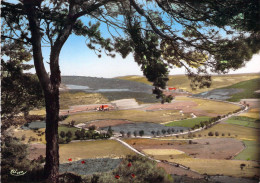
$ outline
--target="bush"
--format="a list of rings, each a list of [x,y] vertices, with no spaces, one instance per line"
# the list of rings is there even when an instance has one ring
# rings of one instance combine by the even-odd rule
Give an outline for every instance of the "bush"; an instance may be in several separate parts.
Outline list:
[[[142,130],[141,131],[140,129],[139,134],[141,137],[144,135],[144,131]]]
[[[66,143],[72,142],[71,141],[71,139],[70,138],[66,138]]]
[[[95,125],[91,125],[91,127],[90,125],[88,129],[91,131],[92,131],[96,130],[96,126]]]
[[[222,136],[225,136],[225,133],[222,133]]]
[[[66,133],[63,131],[60,132],[60,137],[63,138],[66,136]]]
[[[192,144],[192,140],[189,140],[189,144]]]
[[[123,159],[122,163],[114,171],[92,176],[84,180],[85,182],[100,183],[111,183],[118,182],[125,183],[129,182],[150,183],[152,182],[157,183],[168,183],[173,182],[173,180],[171,176],[167,174],[163,168],[158,168],[155,161],[152,161],[145,157],[137,155],[127,155],[125,159]],[[118,179],[116,177],[117,175]],[[129,165],[130,162],[130,167]]]
[[[215,134],[215,136],[219,136],[219,132],[216,131]]]
[[[58,140],[58,144],[65,144],[65,142],[66,142],[64,138],[59,138]]]
[[[228,133],[228,137],[229,136],[232,134]]]
[[[214,135],[213,132],[209,132],[208,135],[209,136],[213,136]]]
[[[135,132],[133,133],[136,138],[137,136],[137,131],[133,131]]]
[[[72,136],[72,132],[69,130],[66,134],[67,139],[68,138],[71,138]]]
[[[26,137],[25,135],[22,135],[21,140],[24,141]]]
[[[128,138],[131,137],[131,132],[129,132],[131,131],[127,132],[127,136]]]

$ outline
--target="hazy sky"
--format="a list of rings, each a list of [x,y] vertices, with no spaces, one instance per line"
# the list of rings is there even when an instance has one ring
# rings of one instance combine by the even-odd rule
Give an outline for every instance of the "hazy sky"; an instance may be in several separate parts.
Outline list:
[[[89,50],[85,43],[85,38],[81,37],[77,37],[72,35],[67,41],[64,46],[61,53],[60,58],[60,67],[62,75],[67,75],[88,76],[109,78],[118,76],[133,75],[142,75],[142,73],[139,66],[135,63],[132,55],[130,55],[124,60],[119,54],[115,58],[107,57],[104,53],[100,59],[93,51]],[[260,72],[260,54],[253,56],[252,60],[248,62],[244,68],[239,69],[235,71],[231,71],[230,74],[241,73],[251,73]],[[181,68],[175,68],[170,71],[170,75],[179,74],[185,74],[185,69]],[[48,61],[49,55],[48,48],[44,48],[43,52],[44,56],[44,61]],[[47,71],[49,66],[46,63]]]

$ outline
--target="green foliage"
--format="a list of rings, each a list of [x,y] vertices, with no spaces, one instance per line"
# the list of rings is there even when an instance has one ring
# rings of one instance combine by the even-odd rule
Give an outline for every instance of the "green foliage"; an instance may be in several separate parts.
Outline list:
[[[28,145],[24,144],[19,141],[19,139],[4,135],[2,138],[3,140],[1,146],[1,181],[4,182],[12,182],[23,181],[28,182],[37,180],[41,180],[43,177],[43,168],[40,164],[44,160],[40,158],[40,159],[32,161],[31,161],[27,159],[28,151]],[[16,170],[26,172],[23,176],[15,177],[17,176],[12,176],[10,173],[11,170]]]
[[[67,134],[63,131],[61,131],[60,134],[61,138],[64,138],[66,135]]]
[[[149,160],[148,158],[137,155],[128,155],[122,162],[119,166],[118,168],[111,172],[98,175],[92,175],[94,176],[87,178],[89,179],[84,181],[89,182],[92,180],[92,182],[101,183],[109,183],[114,182],[123,183],[127,182],[144,183],[158,182],[163,183],[168,183],[173,182],[173,181],[172,177],[167,174],[163,169],[156,166],[156,162]],[[119,178],[114,178],[117,174]]]
[[[234,116],[225,121],[227,123],[239,125],[247,127],[260,128],[260,124],[258,119],[251,118],[243,116]]]
[[[175,126],[188,127],[192,127],[196,125],[201,125],[201,122],[205,121],[210,119],[210,117],[202,116],[204,117],[199,117],[195,118],[182,120],[180,121],[175,121],[167,124],[164,126]]]
[[[3,44],[2,51],[2,56],[6,56],[7,60],[2,59],[1,62],[2,69],[1,92],[1,98],[2,110],[1,115],[5,118],[12,118],[19,113],[24,113],[26,118],[31,109],[44,106],[43,94],[40,83],[35,75],[23,72],[33,67],[30,65],[22,63],[31,60],[31,55],[28,49],[20,43],[15,42],[11,43],[7,43]]]

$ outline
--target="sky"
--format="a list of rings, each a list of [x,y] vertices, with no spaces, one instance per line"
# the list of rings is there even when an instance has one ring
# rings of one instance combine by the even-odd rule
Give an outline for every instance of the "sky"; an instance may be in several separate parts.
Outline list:
[[[62,75],[79,76],[87,76],[96,77],[111,78],[119,76],[134,75],[143,75],[141,70],[137,63],[135,62],[132,54],[127,56],[124,60],[119,54],[114,58],[109,57],[102,53],[102,57],[100,58],[91,50],[86,46],[85,39],[84,37],[79,37],[72,35],[67,41],[62,49],[60,57],[60,67]],[[246,73],[253,73],[260,72],[260,53],[253,56],[251,60],[242,68],[235,71],[230,71],[229,74]],[[185,74],[185,68],[174,68],[170,70],[170,75]],[[44,62],[48,61],[49,57],[49,50],[48,46],[43,48]],[[48,72],[49,64],[45,64]]]
[[[63,47],[60,56],[60,65],[61,75],[80,76],[102,77],[107,78],[111,78],[119,76],[134,75],[143,75],[139,65],[135,62],[132,53],[124,59],[119,55],[114,58],[109,57],[102,53],[102,57],[100,58],[91,50],[87,47],[85,42],[86,38],[73,35],[71,35]],[[242,68],[235,71],[230,71],[229,74],[246,73],[260,73],[260,53],[253,56],[251,60]],[[49,47],[43,47],[43,55],[47,72],[49,72],[49,65],[45,62],[48,62],[49,58]],[[174,68],[170,70],[170,75],[185,74],[185,68]],[[101,31],[103,36],[110,37],[105,26],[101,24]],[[17,0],[7,0],[10,2],[17,2]],[[35,72],[34,68],[30,72],[36,73]]]

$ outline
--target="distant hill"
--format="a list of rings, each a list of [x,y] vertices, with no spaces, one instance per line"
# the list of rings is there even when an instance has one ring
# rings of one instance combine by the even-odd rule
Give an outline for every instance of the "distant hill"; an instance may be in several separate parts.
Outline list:
[[[199,93],[207,91],[218,88],[226,87],[240,82],[257,78],[260,78],[260,74],[258,73],[255,73],[251,74],[240,74],[220,75],[212,76],[212,84],[210,88],[198,89],[196,91],[192,91],[190,87],[190,80],[184,75],[173,75],[169,76],[168,86],[172,86],[178,88],[180,88],[193,93]],[[146,78],[142,76],[125,76],[121,77],[116,77],[116,79],[119,79],[133,81],[137,82],[144,83],[151,85],[153,83],[148,82]]]
[[[61,79],[62,84],[69,85],[75,85],[88,86],[89,88],[93,90],[116,89],[124,89],[128,91],[135,92],[141,92],[148,93],[152,93],[152,89],[153,87],[144,83],[137,82],[133,81],[119,79],[113,78],[101,78],[93,77],[75,76],[62,76]]]

